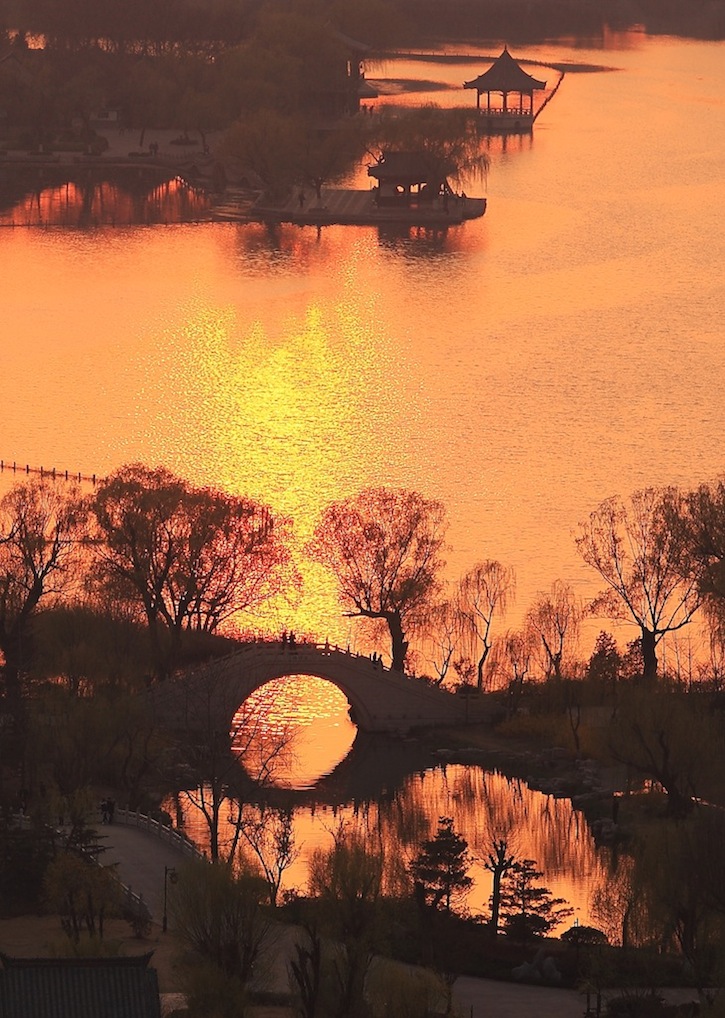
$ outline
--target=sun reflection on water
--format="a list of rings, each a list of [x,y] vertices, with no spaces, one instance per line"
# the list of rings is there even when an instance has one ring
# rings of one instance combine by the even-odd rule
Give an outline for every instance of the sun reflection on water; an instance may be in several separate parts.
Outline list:
[[[350,719],[347,700],[340,690],[331,683],[310,675],[290,675],[268,682],[248,698],[235,716],[232,731],[240,733],[232,739],[233,750],[251,753],[256,760],[274,753],[274,745],[285,740],[289,731],[293,732],[288,751],[274,765],[273,776],[275,786],[296,789],[312,788],[320,778],[330,773],[347,755],[358,731]],[[244,726],[250,727],[256,735],[251,744],[244,740]]]
[[[494,840],[504,838],[517,859],[532,859],[544,875],[541,882],[574,908],[580,922],[597,925],[590,914],[593,890],[607,878],[609,859],[607,850],[598,850],[584,816],[570,802],[531,789],[526,782],[475,766],[444,765],[409,774],[397,788],[392,786],[376,801],[365,800],[327,803],[320,782],[346,757],[356,736],[344,695],[329,682],[307,675],[294,675],[267,683],[245,702],[236,716],[234,730],[245,725],[255,731],[254,741],[245,743],[242,731],[236,745],[256,759],[294,730],[293,750],[274,764],[274,785],[290,792],[289,802],[294,805],[294,831],[299,857],[286,874],[284,888],[306,889],[308,860],[316,849],[330,847],[337,831],[356,832],[385,853],[388,889],[398,888],[423,841],[434,837],[439,817],[452,816],[456,830],[468,841],[474,883],[465,905],[473,915],[485,912],[491,892],[491,874],[484,866]],[[203,849],[208,846],[208,831],[201,816],[180,796],[186,831]],[[220,843],[231,842],[233,829],[223,822]],[[261,809],[251,801],[243,807],[254,817]],[[304,793],[316,789],[313,806]],[[303,796],[295,801],[295,790]]]

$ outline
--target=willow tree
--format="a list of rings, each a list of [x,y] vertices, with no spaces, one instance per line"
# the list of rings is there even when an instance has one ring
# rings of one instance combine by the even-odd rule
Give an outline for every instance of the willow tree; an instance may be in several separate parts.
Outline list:
[[[3,676],[6,695],[11,711],[19,717],[21,710],[23,673],[28,663],[28,646],[31,623],[42,600],[57,599],[72,580],[74,572],[71,568],[84,533],[85,515],[75,489],[61,488],[46,478],[11,488],[0,502],[0,649],[4,657]]]
[[[543,650],[546,675],[559,680],[562,676],[562,665],[567,647],[576,644],[579,634],[582,611],[576,595],[569,585],[558,580],[553,583],[549,592],[538,596],[527,613],[526,624],[541,643]]]
[[[308,549],[313,558],[330,568],[337,579],[339,595],[347,616],[383,620],[388,628],[391,641],[392,668],[403,672],[409,644],[408,635],[410,627],[422,620],[440,589],[439,575],[444,564],[441,557],[446,526],[445,509],[440,502],[426,499],[417,492],[401,489],[369,488],[349,498],[338,501],[327,507],[317,525]]]
[[[100,485],[91,506],[97,525],[97,572],[104,589],[136,606],[150,627],[160,673],[167,670],[179,648],[183,629],[214,633],[235,614],[256,611],[294,581],[286,539],[285,521],[275,519],[267,507],[253,500],[210,489],[193,487],[167,470],[135,464],[120,469]],[[168,636],[171,648],[165,648],[164,632]]]
[[[390,116],[382,114],[376,119],[374,127],[375,134],[370,147],[376,149],[379,157],[387,150],[415,151],[424,155],[429,168],[438,170],[442,179],[448,178],[459,180],[463,178],[484,179],[488,170],[489,162],[486,150],[487,138],[481,126],[481,118],[470,111],[462,109],[442,109],[430,104]]]
[[[607,585],[607,589],[594,601],[594,608],[614,619],[635,624],[639,629],[642,652],[644,681],[656,680],[658,664],[656,648],[666,634],[681,629],[690,622],[702,599],[689,560],[688,544],[672,521],[681,515],[683,498],[675,488],[649,488],[634,493],[627,502],[615,497],[605,500],[580,527],[576,545],[585,562],[597,570]]]
[[[464,638],[476,659],[477,685],[480,691],[483,687],[484,669],[492,647],[491,633],[495,616],[504,614],[515,593],[515,574],[513,568],[506,566],[495,560],[486,560],[478,563],[461,578],[456,597],[460,627]]]

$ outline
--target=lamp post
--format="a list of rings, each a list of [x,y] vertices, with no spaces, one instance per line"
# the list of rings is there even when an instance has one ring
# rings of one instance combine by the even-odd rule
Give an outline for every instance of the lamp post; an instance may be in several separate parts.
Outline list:
[[[175,868],[164,865],[164,888],[163,905],[162,932],[166,934],[168,926],[167,904],[168,896],[168,882],[175,884],[177,880],[177,874]]]

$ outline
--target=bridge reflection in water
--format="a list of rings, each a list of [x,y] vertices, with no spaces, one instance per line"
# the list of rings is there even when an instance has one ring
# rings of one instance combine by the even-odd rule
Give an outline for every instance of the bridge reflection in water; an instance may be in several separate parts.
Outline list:
[[[296,676],[280,684],[270,683],[256,694],[272,738],[299,718],[304,735],[295,745],[291,770],[281,779],[285,787],[265,793],[265,801],[293,808],[295,837],[301,854],[285,876],[284,888],[306,888],[308,860],[315,849],[329,846],[340,823],[368,837],[385,852],[387,878],[392,889],[423,840],[434,836],[439,816],[453,816],[456,828],[467,838],[474,863],[471,871],[475,882],[467,904],[474,914],[485,910],[491,890],[491,874],[482,867],[493,837],[506,836],[517,856],[535,859],[553,893],[575,906],[580,923],[592,923],[591,895],[595,886],[607,878],[608,853],[597,849],[586,822],[567,800],[554,798],[530,789],[525,782],[472,766],[440,764],[415,741],[358,732],[348,756],[343,755],[355,732],[347,716],[347,702],[332,686],[308,676]],[[203,817],[180,794],[178,801],[188,834],[203,848],[209,843]],[[252,783],[240,772],[237,793],[250,817],[258,816],[261,808],[254,800]],[[225,818],[222,841],[231,839],[232,831]]]

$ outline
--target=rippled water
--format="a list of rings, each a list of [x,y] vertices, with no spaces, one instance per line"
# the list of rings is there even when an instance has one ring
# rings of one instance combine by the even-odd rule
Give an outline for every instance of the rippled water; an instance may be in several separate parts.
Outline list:
[[[101,474],[128,460],[162,462],[191,479],[257,495],[293,517],[302,540],[325,503],[370,484],[406,485],[443,500],[450,511],[450,576],[486,556],[515,565],[520,583],[514,623],[535,594],[560,576],[590,594],[597,584],[576,556],[571,531],[600,499],[655,483],[692,484],[719,473],[725,409],[719,395],[724,308],[725,66],[723,45],[630,35],[609,39],[605,50],[549,45],[516,56],[608,66],[609,70],[569,73],[529,138],[492,141],[487,216],[442,236],[351,227],[311,228],[215,225],[90,230],[1,230],[3,332],[2,458]],[[356,628],[340,621],[328,577],[308,569],[305,596],[295,610],[272,621],[345,641],[358,639]],[[483,57],[469,65],[403,64],[374,68],[369,76],[439,78],[457,87],[411,99],[467,104],[475,98],[457,86],[486,67]]]
[[[314,805],[298,804],[294,807],[294,828],[298,858],[285,877],[283,888],[305,890],[310,857],[317,848],[329,848],[338,829],[360,832],[384,850],[390,880],[415,857],[423,841],[435,836],[438,817],[453,817],[455,828],[468,842],[474,885],[466,899],[467,908],[476,915],[486,910],[491,892],[491,873],[484,867],[494,839],[505,838],[516,857],[535,860],[554,896],[564,898],[576,911],[561,929],[574,922],[594,923],[591,914],[592,893],[606,879],[609,852],[597,849],[585,819],[569,802],[530,789],[525,781],[510,779],[477,766],[445,765],[416,769],[410,762],[401,781],[388,762],[386,787],[373,795],[363,790],[367,781],[341,778],[319,789]],[[272,762],[271,773],[276,787],[307,791],[332,772],[346,756],[357,734],[349,718],[345,697],[330,684],[306,674],[268,683],[249,698],[238,718],[260,736],[251,741],[242,734],[233,745],[242,760],[269,760],[275,746],[283,744],[293,718],[295,732],[286,752]],[[187,832],[203,847],[209,844],[208,831],[199,813],[180,794]],[[371,766],[369,755],[352,765],[358,769]],[[232,828],[225,824],[221,841],[231,838]],[[386,751],[381,744],[373,753],[385,756]],[[256,807],[249,806],[252,817],[258,813]]]
[[[335,227],[322,229],[214,224],[86,230],[8,229],[0,231],[3,309],[1,459],[101,474],[133,459],[164,464],[193,480],[260,497],[294,518],[301,547],[323,505],[367,485],[401,485],[445,501],[451,518],[448,574],[453,578],[479,558],[496,557],[517,569],[519,597],[508,622],[516,624],[536,592],[560,577],[590,595],[598,585],[576,556],[571,531],[601,499],[652,484],[694,484],[721,473],[725,406],[721,396],[725,315],[725,49],[722,44],[628,35],[607,38],[602,48],[551,44],[514,55],[605,68],[568,74],[528,138],[491,141],[487,215],[443,235],[417,230]],[[481,859],[492,817],[511,813],[522,853],[538,859],[551,886],[585,912],[587,890],[600,872],[590,836],[571,807],[479,769],[448,768],[413,778],[393,800],[356,816],[354,809],[302,811],[296,823],[307,850],[329,837],[341,817],[385,831],[385,842],[409,855],[442,815],[451,813]],[[298,604],[263,621],[277,631],[286,626],[365,649],[366,637],[337,611],[332,583],[321,571],[305,566],[305,591]],[[377,67],[369,77],[424,78],[453,85],[400,100],[468,104],[475,98],[459,86],[486,68],[494,43],[468,64],[399,64]],[[344,704],[337,704],[324,737],[313,736],[320,754],[301,783],[334,766],[347,738]],[[487,899],[486,875],[478,866],[474,908]],[[289,878],[303,884],[302,867]]]
[[[494,839],[505,838],[513,855],[534,860],[544,875],[542,882],[576,910],[562,929],[574,922],[594,923],[591,912],[593,891],[607,879],[609,853],[597,848],[584,818],[569,802],[530,789],[526,782],[473,766],[452,765],[424,766],[417,770],[409,762],[402,775],[388,764],[386,787],[373,795],[363,790],[368,782],[347,776],[305,795],[344,758],[355,736],[344,697],[326,683],[307,675],[269,683],[246,702],[244,720],[261,737],[252,743],[242,735],[234,745],[242,760],[251,759],[253,772],[259,760],[270,760],[272,747],[283,744],[291,717],[295,720],[296,735],[290,749],[271,764],[275,786],[302,791],[302,797],[292,795],[280,800],[294,809],[294,835],[297,858],[284,876],[282,890],[306,890],[310,857],[316,850],[330,848],[338,831],[363,835],[375,849],[383,851],[389,887],[395,885],[426,839],[434,838],[439,817],[453,817],[455,830],[468,841],[473,884],[465,905],[475,915],[487,910],[492,876],[485,866]],[[180,808],[186,832],[205,850],[209,845],[209,830],[200,811],[183,792],[166,806],[177,816]],[[228,803],[221,812],[220,845],[223,853],[232,841],[234,827],[228,817],[236,815],[236,806]],[[244,808],[247,819],[260,817],[258,794]],[[387,751],[380,743],[372,752],[384,758]],[[257,744],[266,742],[267,752],[257,753]],[[357,767],[371,766],[369,754]],[[231,771],[226,779],[234,785]]]
[[[350,834],[354,830],[368,837],[374,846],[383,849],[389,879],[394,880],[417,854],[423,841],[435,836],[439,816],[453,817],[456,831],[467,840],[472,861],[470,873],[475,883],[467,897],[467,906],[474,915],[486,911],[491,891],[491,874],[484,867],[493,838],[507,837],[510,848],[519,858],[533,858],[544,875],[541,882],[550,888],[555,896],[564,898],[576,911],[565,927],[577,920],[592,925],[591,905],[593,890],[607,879],[607,853],[597,851],[586,822],[567,800],[556,799],[530,789],[525,782],[481,769],[456,765],[430,770],[410,777],[399,791],[381,801],[332,807],[324,804],[297,807],[294,818],[295,844],[300,854],[283,878],[283,889],[296,888],[304,893],[307,885],[309,860],[315,849],[329,848],[341,827]],[[202,847],[209,846],[208,832],[199,813],[181,795],[187,833]],[[231,838],[231,828],[225,825],[221,836]]]

